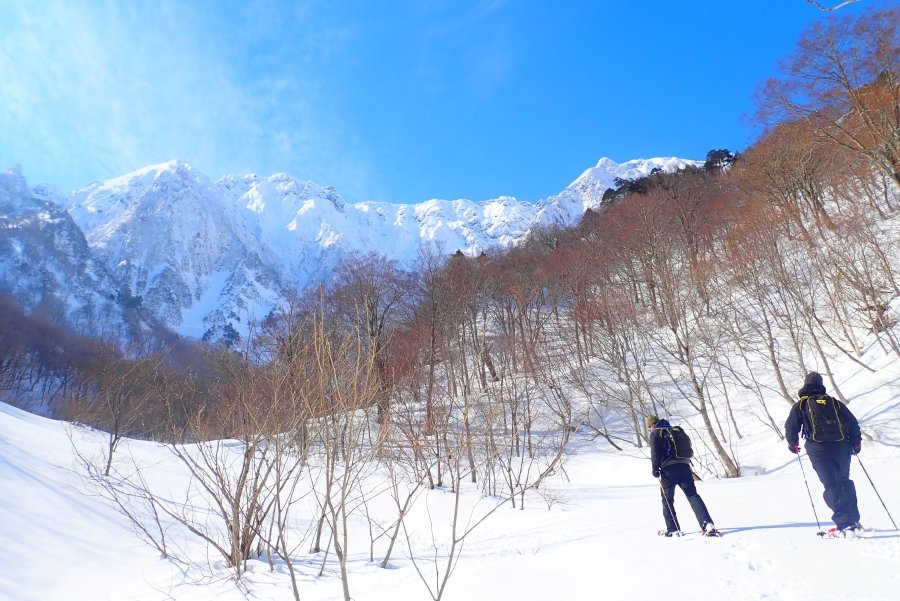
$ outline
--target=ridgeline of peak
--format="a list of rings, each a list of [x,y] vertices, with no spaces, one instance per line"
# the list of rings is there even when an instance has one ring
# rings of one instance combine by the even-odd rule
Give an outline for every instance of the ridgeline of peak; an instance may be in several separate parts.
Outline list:
[[[33,196],[22,173],[21,167],[17,165],[0,172],[0,207],[4,212],[13,211],[23,203],[33,203]]]
[[[572,225],[578,221],[586,210],[591,209],[595,210],[601,205],[604,193],[615,186],[616,179],[635,179],[649,175],[656,169],[666,172],[673,172],[691,165],[696,166],[702,165],[702,161],[696,161],[670,157],[631,160],[620,164],[607,157],[602,157],[595,166],[586,170],[561,193],[539,201],[534,226],[559,226],[564,227]]]
[[[690,166],[702,166],[703,161],[688,160],[675,157],[660,157],[648,159],[636,159],[627,161],[623,163],[617,163],[611,159],[604,157],[599,160],[597,165],[584,171],[567,189],[589,186],[595,189],[602,187],[601,194],[607,189],[614,186],[616,178],[630,180],[648,176],[656,169],[666,172],[672,172]]]

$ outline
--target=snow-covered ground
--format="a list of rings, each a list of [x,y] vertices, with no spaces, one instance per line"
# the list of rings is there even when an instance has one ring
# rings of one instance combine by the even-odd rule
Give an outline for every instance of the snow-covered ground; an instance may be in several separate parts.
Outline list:
[[[633,447],[619,453],[602,441],[575,436],[565,468],[568,480],[557,479],[546,490],[551,503],[536,495],[527,500],[525,511],[503,506],[467,538],[461,560],[448,585],[444,599],[542,601],[562,599],[647,600],[886,601],[900,599],[900,537],[857,460],[852,465],[863,523],[872,530],[859,540],[824,540],[816,536],[817,525],[798,461],[769,429],[749,429],[738,445],[738,459],[752,464],[753,475],[731,480],[705,479],[698,488],[724,538],[711,540],[693,533],[676,540],[655,534],[663,526],[659,494],[645,451]],[[138,541],[126,520],[102,499],[85,494],[86,487],[75,471],[68,424],[50,421],[0,403],[0,599],[45,601],[106,600],[291,600],[290,581],[282,568],[271,572],[267,563],[255,560],[238,586],[216,556],[188,547],[192,566],[161,559],[158,552]],[[876,370],[873,374],[848,361],[836,370],[837,380],[866,432],[876,439],[864,442],[860,457],[895,520],[900,519],[900,361],[872,347],[862,359]],[[352,598],[358,601],[387,601],[431,598],[408,558],[408,547],[399,543],[387,570],[369,561],[368,534],[359,531],[361,541],[350,552],[349,582]],[[433,553],[431,535],[446,536],[452,493],[435,489],[420,500],[409,522],[415,552],[421,560]],[[321,553],[299,561],[302,600],[343,599],[337,567],[330,561],[320,578]],[[184,468],[162,447],[149,443],[131,443],[126,447],[163,482],[181,483]],[[832,525],[814,473],[804,454],[805,471],[823,529]],[[680,490],[676,495],[676,510],[686,530],[694,528],[694,519]],[[775,419],[783,422],[789,406],[780,400],[769,403]],[[76,431],[75,438],[103,443],[96,433]],[[476,503],[477,490],[465,490],[466,500]]]

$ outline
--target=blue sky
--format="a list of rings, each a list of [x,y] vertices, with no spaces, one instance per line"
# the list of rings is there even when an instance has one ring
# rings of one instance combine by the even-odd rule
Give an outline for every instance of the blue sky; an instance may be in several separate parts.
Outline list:
[[[332,186],[349,201],[417,202],[431,198],[484,200],[505,194],[532,201],[557,193],[605,155],[616,161],[663,156],[702,159],[711,148],[744,149],[757,134],[748,120],[756,87],[775,72],[778,60],[791,52],[801,31],[813,21],[829,17],[803,0],[669,1],[396,0],[277,2],[239,0],[167,1],[0,0],[0,169],[19,163],[30,185],[49,181],[69,190],[172,158],[186,161],[214,179],[228,173],[288,174]],[[839,14],[858,13],[871,3],[865,0],[842,9]]]

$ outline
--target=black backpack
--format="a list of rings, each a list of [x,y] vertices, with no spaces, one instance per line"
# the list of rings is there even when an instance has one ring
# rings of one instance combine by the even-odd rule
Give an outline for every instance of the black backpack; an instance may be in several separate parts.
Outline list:
[[[663,428],[657,428],[661,435],[666,442],[666,455],[665,459],[688,459],[692,458],[693,454],[690,438],[680,426],[670,426]]]
[[[801,413],[805,411],[807,419],[804,419],[804,424],[807,428],[806,437],[815,442],[839,442],[847,439],[840,418],[840,412],[839,401],[827,395],[812,395],[800,400]]]

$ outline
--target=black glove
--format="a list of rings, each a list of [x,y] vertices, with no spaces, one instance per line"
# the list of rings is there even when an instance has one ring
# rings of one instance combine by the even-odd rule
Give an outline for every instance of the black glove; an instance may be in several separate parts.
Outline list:
[[[855,455],[860,453],[861,449],[861,441],[857,441],[857,442],[852,443],[851,447],[852,449],[852,453]]]
[[[788,443],[788,447],[791,453],[798,454],[800,453],[801,449],[799,444],[797,443]]]
[[[652,472],[653,477],[658,479],[660,477],[660,473],[659,469],[653,469]]]

